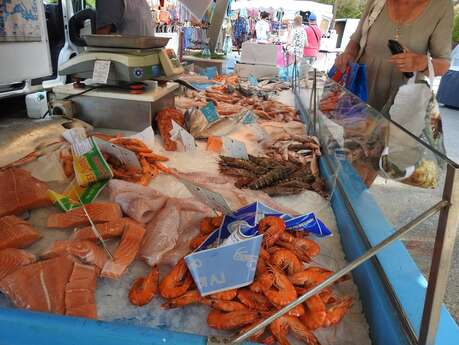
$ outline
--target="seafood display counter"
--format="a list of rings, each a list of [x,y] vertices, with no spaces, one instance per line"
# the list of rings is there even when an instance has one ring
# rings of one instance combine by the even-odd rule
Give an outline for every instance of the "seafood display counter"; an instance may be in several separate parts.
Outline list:
[[[384,134],[387,127],[414,141],[416,147],[429,150],[428,145],[395,126],[331,81],[327,80],[324,88],[284,90],[278,99],[296,106],[303,122],[295,121],[296,113],[273,101],[269,105],[279,112],[270,120],[270,110],[258,109],[252,98],[242,105],[230,105],[235,96],[206,94],[216,101],[218,110],[248,106],[263,120],[243,123],[246,114],[238,120],[229,119],[219,127],[220,132],[231,126],[238,129],[223,134],[230,141],[244,142],[249,160],[219,157],[226,144],[217,139],[196,142],[196,146],[186,152],[174,151],[176,137],[188,138],[180,130],[172,137],[162,119],[172,119],[185,127],[175,110],[165,111],[157,117],[161,137],[150,132],[138,134],[124,131],[97,129],[94,135],[135,151],[149,176],[132,177],[107,158],[117,179],[111,180],[96,202],[116,202],[126,215],[145,225],[147,231],[138,254],[139,258],[120,272],[117,267],[103,265],[95,290],[97,321],[73,316],[61,316],[15,309],[9,298],[0,294],[0,344],[65,344],[82,343],[95,344],[220,344],[244,341],[274,321],[280,328],[269,328],[275,337],[265,337],[266,344],[285,339],[290,328],[289,342],[327,345],[456,344],[459,334],[457,326],[441,303],[450,261],[452,237],[458,220],[454,193],[457,167],[445,157],[435,154],[445,165],[438,173],[435,187],[446,189],[442,197],[427,210],[414,210],[405,217],[402,226],[382,210],[394,200],[377,200],[372,195],[370,173],[378,173],[380,155],[385,147]],[[307,251],[302,261],[308,262],[306,266],[327,269],[324,277],[280,305],[273,304],[263,312],[256,308],[256,314],[234,314],[214,313],[211,321],[209,305],[216,309],[215,303],[199,297],[199,303],[179,300],[186,307],[168,309],[179,301],[157,297],[142,307],[133,304],[131,284],[138,278],[154,272],[149,266],[159,264],[159,275],[177,279],[170,267],[190,251],[189,244],[201,230],[182,232],[183,224],[193,224],[204,217],[215,216],[215,212],[193,194],[189,184],[220,194],[232,211],[257,201],[282,214],[313,214],[333,233],[331,237],[307,237],[320,247],[320,254]],[[436,250],[428,285],[399,239],[411,229],[441,210]],[[59,250],[55,244],[78,238],[84,229],[73,233],[48,227],[57,210],[51,206],[31,211],[29,221],[40,233],[41,239],[27,249],[33,254],[51,257]],[[313,296],[323,289],[334,292],[325,319],[319,322],[310,302]],[[314,331],[296,323],[296,317],[281,315],[298,310],[298,305],[320,324]],[[49,165],[60,160],[59,154],[47,156],[46,160],[26,162],[36,171],[49,168],[42,178],[60,175]],[[288,247],[298,255],[298,248],[273,238],[265,236],[262,248],[271,255]],[[351,108],[359,121],[346,122],[342,114]],[[106,241],[107,250],[117,256],[117,241]],[[48,181],[49,190],[61,191],[66,184]],[[276,266],[270,255],[268,272],[278,279]],[[230,331],[225,323],[245,325],[239,332]],[[39,278],[42,291],[49,278],[44,272]],[[161,283],[159,287],[161,297],[172,293]],[[287,298],[282,287],[277,286],[280,297]],[[24,281],[20,288],[33,293]],[[192,105],[199,102],[199,95],[193,95]],[[343,110],[341,100],[352,103]],[[241,324],[242,315],[253,319]],[[163,239],[174,237],[172,246]],[[227,105],[218,104],[224,99],[231,99]],[[177,108],[187,102],[177,99]],[[318,141],[305,133],[318,135]],[[118,230],[126,232],[126,224]],[[152,228],[161,235],[152,235]],[[385,168],[386,178],[392,177]],[[73,255],[83,259],[75,250]],[[296,242],[305,240],[300,235]]]

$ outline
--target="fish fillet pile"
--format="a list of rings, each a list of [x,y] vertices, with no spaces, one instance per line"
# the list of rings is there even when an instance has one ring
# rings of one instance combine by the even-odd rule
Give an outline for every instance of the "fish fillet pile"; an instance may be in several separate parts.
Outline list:
[[[183,253],[183,244],[198,234],[198,223],[203,216],[211,214],[211,209],[194,198],[172,198],[164,195],[151,188],[144,187],[119,180],[113,180],[109,182],[110,197],[112,201],[120,204],[125,214],[141,224],[145,224],[145,237],[141,246],[139,254],[148,264],[153,265],[160,263],[170,263],[174,264]]]
[[[31,173],[25,170],[17,168],[10,168],[12,169],[0,170],[0,217],[13,214],[18,215],[28,210],[37,208],[46,207],[51,204],[47,196],[48,186],[44,183],[32,177]]]

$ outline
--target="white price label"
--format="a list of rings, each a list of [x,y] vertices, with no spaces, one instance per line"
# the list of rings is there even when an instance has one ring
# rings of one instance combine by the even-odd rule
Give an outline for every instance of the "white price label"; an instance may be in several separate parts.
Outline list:
[[[194,137],[187,131],[182,127],[174,121],[172,119],[172,130],[170,131],[171,137],[171,139],[175,141],[180,140],[182,143],[184,147],[186,152],[191,152],[196,150],[196,145]]]
[[[81,141],[74,143],[71,148],[72,148],[72,154],[77,157],[83,156],[84,155],[89,152],[93,149],[93,141],[89,138],[88,138]]]
[[[133,167],[137,169],[141,169],[140,163],[135,153],[127,149],[121,147],[109,142],[96,138],[94,140],[101,152],[105,152],[110,155],[116,157],[124,166]]]
[[[240,141],[236,140],[227,137],[223,137],[223,154],[230,157],[242,159],[248,159],[248,155],[246,147],[244,143]]]
[[[146,129],[141,132],[131,136],[128,138],[132,138],[140,140],[145,143],[145,145],[149,148],[153,150],[154,149],[155,141],[155,135],[152,127],[147,127]]]
[[[79,127],[78,128],[74,128],[67,130],[64,131],[62,135],[66,141],[73,145],[86,139],[87,137],[85,128]]]
[[[218,211],[222,212],[225,214],[231,214],[232,210],[231,209],[222,195],[218,193],[197,185],[183,179],[182,181],[191,194],[200,200],[205,204],[211,208]]]
[[[96,83],[106,84],[107,83],[110,70],[110,66],[111,62],[110,60],[96,60],[94,64],[94,68],[92,80]]]

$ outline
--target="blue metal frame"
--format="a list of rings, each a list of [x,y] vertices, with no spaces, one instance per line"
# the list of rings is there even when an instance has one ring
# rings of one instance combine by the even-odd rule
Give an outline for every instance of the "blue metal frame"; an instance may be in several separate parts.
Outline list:
[[[373,246],[390,236],[394,231],[361,179],[351,165],[346,161],[341,161],[340,173],[338,179],[345,195],[338,191],[333,195],[332,206],[336,216],[344,250],[349,261],[361,256],[368,250],[368,242]],[[382,278],[373,262],[369,261],[353,272],[354,280],[358,286],[367,319],[370,325],[372,339],[375,345],[400,344],[410,344],[409,338],[402,327],[397,312]],[[398,241],[376,256],[389,281],[404,312],[407,316],[417,335],[419,335],[419,330],[427,287],[427,282],[418,268],[402,242]],[[441,315],[436,344],[441,345],[459,345],[459,328],[445,307],[442,307]],[[324,158],[320,163],[322,175],[327,179],[330,185],[334,176]],[[366,239],[357,231],[353,216],[348,208],[347,203],[351,205],[354,213],[365,233]]]

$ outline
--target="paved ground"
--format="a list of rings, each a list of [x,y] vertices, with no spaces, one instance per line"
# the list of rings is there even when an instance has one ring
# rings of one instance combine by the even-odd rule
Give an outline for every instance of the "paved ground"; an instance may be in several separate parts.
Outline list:
[[[388,182],[379,178],[371,188],[372,193],[378,201],[384,212],[395,226],[400,226],[406,224],[410,220],[417,216],[423,211],[434,205],[441,197],[442,189],[434,190],[424,190],[407,186],[394,182]],[[419,226],[408,235],[404,242],[412,255],[414,259],[427,278],[430,270],[430,264],[433,248],[438,217],[430,220]],[[445,134],[445,141],[448,157],[459,163],[459,111],[446,108],[441,109]],[[459,236],[457,236],[451,271],[450,272],[448,287],[445,299],[446,305],[455,319],[459,324]]]

